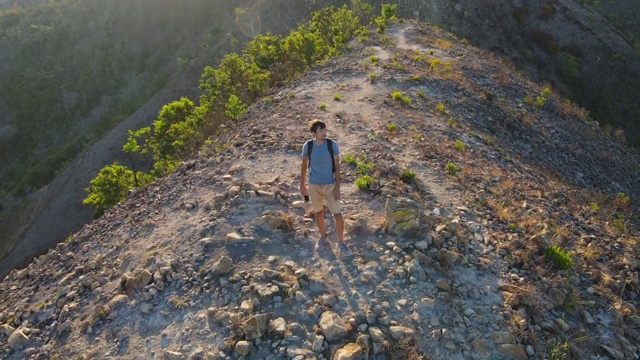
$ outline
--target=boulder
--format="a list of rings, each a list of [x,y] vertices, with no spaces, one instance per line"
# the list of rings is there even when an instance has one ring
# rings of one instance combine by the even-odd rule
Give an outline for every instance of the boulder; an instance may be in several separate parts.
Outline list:
[[[404,198],[388,197],[385,206],[385,230],[389,233],[395,235],[402,235],[419,230],[420,224],[421,211],[418,203],[410,199]]]
[[[348,332],[342,320],[338,314],[332,311],[327,311],[322,314],[320,318],[319,325],[327,341],[331,342],[335,342],[340,340],[347,336]]]

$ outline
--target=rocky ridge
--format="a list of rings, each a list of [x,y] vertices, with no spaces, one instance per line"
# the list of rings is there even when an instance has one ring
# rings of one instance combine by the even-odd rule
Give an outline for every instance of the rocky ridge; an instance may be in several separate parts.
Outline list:
[[[353,44],[347,54],[318,67],[250,109],[249,113],[168,177],[140,190],[24,269],[12,271],[0,284],[0,343],[3,359],[112,358],[211,359],[241,358],[292,359],[428,358],[439,359],[541,359],[566,342],[572,355],[582,359],[639,358],[638,267],[637,204],[614,196],[621,192],[638,199],[638,157],[599,132],[583,111],[519,75],[507,61],[461,43],[450,34],[412,22],[390,26],[384,36]],[[331,247],[316,253],[312,247],[318,232],[298,192],[301,143],[307,138],[306,121],[316,117],[328,120],[330,135],[338,141],[342,154],[364,154],[375,166],[374,175],[380,182],[362,192],[353,185],[358,175],[354,166],[343,163],[343,202],[348,239],[355,256],[344,259],[336,249],[333,234]],[[572,270],[558,270],[545,254],[550,245],[561,246],[574,256]],[[405,104],[389,96],[396,90],[409,99]],[[445,170],[448,163],[460,166],[455,177]],[[543,104],[523,100],[544,96]],[[407,170],[415,173],[415,180],[407,181]]]

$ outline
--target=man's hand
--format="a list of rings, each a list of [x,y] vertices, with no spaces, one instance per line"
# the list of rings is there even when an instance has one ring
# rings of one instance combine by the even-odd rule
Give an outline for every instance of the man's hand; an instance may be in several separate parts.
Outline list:
[[[300,194],[304,196],[309,194],[308,193],[307,185],[304,182],[300,184]]]
[[[339,201],[340,199],[340,186],[339,184],[335,184],[334,191],[334,197],[336,201]]]

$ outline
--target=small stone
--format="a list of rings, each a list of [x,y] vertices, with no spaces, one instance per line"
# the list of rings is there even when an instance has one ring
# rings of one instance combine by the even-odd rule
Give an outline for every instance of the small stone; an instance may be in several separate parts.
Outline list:
[[[443,279],[438,279],[435,284],[437,288],[448,293],[452,292],[452,288],[451,287],[447,281]]]
[[[558,327],[562,332],[566,332],[570,330],[570,325],[569,325],[563,320],[559,318],[556,318],[554,321]]]
[[[504,331],[496,331],[491,334],[493,340],[495,344],[515,344],[515,338],[511,333]]]
[[[499,344],[495,347],[501,354],[505,355],[511,359],[520,360],[528,360],[528,356],[520,345],[514,344]]]
[[[12,349],[17,350],[21,349],[29,340],[29,338],[24,334],[23,329],[16,329],[11,335],[8,340],[8,344]]]
[[[440,249],[437,254],[437,258],[441,265],[446,268],[452,265],[458,260],[459,256],[457,253],[450,251],[446,249]]]
[[[167,350],[165,350],[163,354],[163,360],[185,360],[186,358],[187,357],[183,354],[179,352]]]
[[[563,291],[560,290],[555,288],[553,288],[549,290],[549,295],[551,299],[551,301],[556,307],[561,305],[564,304],[566,297]]]
[[[492,352],[491,345],[487,340],[481,339],[475,339],[471,344],[473,351],[483,358],[489,358]]]
[[[321,335],[315,335],[315,336],[312,347],[312,351],[318,353],[322,350],[322,346],[324,341],[324,337]]]
[[[234,350],[236,355],[239,356],[245,356],[249,354],[251,350],[252,346],[251,342],[244,340],[242,340],[237,342],[235,347]]]
[[[355,343],[349,343],[337,351],[333,358],[335,360],[353,360],[360,359],[362,354],[362,348]]]
[[[222,256],[213,266],[213,273],[216,275],[222,275],[227,273],[232,270],[231,269],[233,265],[232,259],[230,257],[226,256]]]
[[[348,332],[342,320],[338,314],[332,311],[327,311],[321,314],[319,324],[320,328],[326,338],[328,342],[335,342],[340,340],[347,336]]]

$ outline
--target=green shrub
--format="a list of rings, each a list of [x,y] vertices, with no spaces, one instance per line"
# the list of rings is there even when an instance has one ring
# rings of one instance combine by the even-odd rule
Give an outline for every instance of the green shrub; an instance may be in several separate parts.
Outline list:
[[[231,120],[236,120],[245,114],[247,110],[246,106],[236,95],[232,94],[229,98],[225,106],[225,113]]]
[[[343,96],[339,93],[338,93],[334,95],[333,99],[336,101],[341,101],[342,97]]]
[[[411,103],[411,99],[407,96],[403,95],[401,92],[396,90],[391,95],[392,99],[396,101],[400,101],[404,103],[405,105],[409,105]]]
[[[398,19],[396,17],[398,5],[396,4],[383,4],[382,7],[382,17],[386,20],[394,20]]]
[[[412,171],[408,170],[404,170],[401,174],[401,180],[406,183],[409,183],[414,181],[416,176],[416,173]]]
[[[571,255],[567,253],[558,246],[552,246],[547,249],[547,255],[554,265],[560,269],[564,270],[571,269],[573,265],[573,259]]]
[[[416,92],[416,96],[420,97],[421,98],[426,98],[426,94],[425,91],[421,90],[419,90]]]
[[[439,103],[436,107],[436,111],[441,114],[445,112],[445,106],[443,102],[439,102]]]
[[[417,134],[416,137],[418,140],[424,140],[424,138],[423,134]]]
[[[615,203],[619,210],[626,211],[628,211],[630,206],[631,200],[629,196],[624,193],[621,192],[617,194],[615,199]]]
[[[460,139],[456,140],[454,145],[455,149],[461,152],[464,152],[466,150],[466,146]]]
[[[100,170],[98,175],[90,181],[90,187],[86,188],[88,195],[83,201],[83,205],[87,205],[94,208],[94,215],[97,217],[101,216],[104,212],[112,206],[122,201],[126,200],[128,191],[134,188],[136,183],[141,186],[148,183],[152,180],[152,176],[140,172],[136,173],[126,167],[115,162],[111,165],[106,166]]]
[[[369,188],[371,184],[372,186],[376,181],[375,179],[368,175],[364,175],[360,177],[355,181],[355,183],[356,187],[360,190],[364,190]]]
[[[397,124],[395,123],[391,123],[387,125],[388,130],[392,132],[395,132],[397,129]]]
[[[450,162],[449,162],[445,165],[445,169],[449,175],[454,176],[455,176],[460,172],[460,168],[457,164]]]
[[[321,103],[319,107],[321,110],[326,110],[327,105],[325,103]]]
[[[549,360],[569,360],[571,359],[571,355],[569,349],[569,345],[567,341],[557,344],[551,348],[549,355],[547,358]]]
[[[376,66],[380,65],[379,64],[379,60],[377,56],[373,55],[370,58],[371,63],[375,65]]]
[[[372,72],[373,73],[369,73],[369,78],[371,79],[375,79],[377,75],[376,73]]]
[[[440,64],[440,60],[439,59],[435,59],[431,62],[430,66],[430,70],[433,71],[437,70],[438,65]]]
[[[356,159],[355,155],[351,154],[345,154],[343,157],[343,162],[346,164],[351,165],[356,164],[357,159]]]
[[[356,173],[360,175],[370,174],[373,170],[374,166],[374,162],[366,162],[363,160],[358,160],[357,163]]]
[[[588,206],[590,211],[594,213],[596,213],[601,209],[599,205],[597,203],[593,202],[590,202]]]

